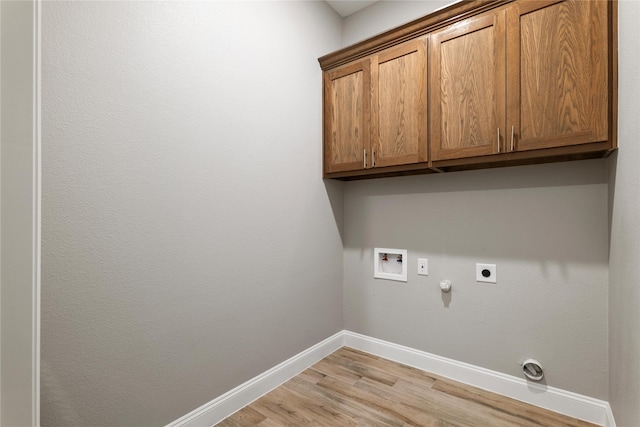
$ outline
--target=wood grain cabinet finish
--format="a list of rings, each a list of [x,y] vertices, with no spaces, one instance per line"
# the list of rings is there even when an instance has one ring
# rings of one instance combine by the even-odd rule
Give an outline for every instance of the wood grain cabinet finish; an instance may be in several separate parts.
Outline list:
[[[388,166],[401,165],[427,161],[426,72],[426,38],[420,38],[389,49],[367,58],[350,63],[324,74],[324,124],[325,128],[324,167],[325,173],[356,171]]]
[[[324,177],[349,179],[437,172],[604,157],[617,148],[617,0],[470,0],[455,3],[435,13],[319,59],[324,74]]]
[[[522,151],[606,141],[608,137],[608,86],[607,5],[605,1],[570,0],[566,1],[519,1],[507,7],[507,33],[509,41],[507,51],[508,111],[507,124],[514,132],[513,143],[509,142],[508,149],[514,151]]]
[[[506,66],[505,59],[505,10],[500,10],[465,20],[432,34],[431,39],[431,73],[430,82],[431,104],[431,151],[433,160],[440,160],[496,154],[500,152],[504,136],[506,98],[505,91]]]
[[[360,170],[367,168],[367,155],[370,151],[370,59],[356,62],[324,74],[324,168],[326,173]]]
[[[426,39],[421,38],[372,56],[372,167],[382,167],[409,164],[427,161],[427,100]]]

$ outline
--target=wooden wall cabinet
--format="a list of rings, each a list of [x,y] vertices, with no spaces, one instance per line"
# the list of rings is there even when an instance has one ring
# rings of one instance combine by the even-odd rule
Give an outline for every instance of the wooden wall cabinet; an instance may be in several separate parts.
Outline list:
[[[433,160],[442,160],[489,155],[501,152],[504,138],[505,109],[506,105],[505,90],[506,67],[505,58],[505,10],[498,10],[483,15],[470,18],[435,32],[431,37],[431,72],[430,76],[431,110],[431,151]]]
[[[370,60],[360,60],[324,74],[324,168],[325,174],[339,172],[367,169],[367,154],[370,150],[370,131],[369,127],[370,119]]]
[[[420,38],[380,52],[367,58],[354,61],[324,74],[324,174],[339,172],[354,172],[381,167],[403,165],[427,161],[427,122],[426,111],[427,103],[426,80],[426,38]]]
[[[523,151],[608,141],[608,56],[607,1],[597,1],[570,0],[571,1],[517,2],[507,7],[507,98],[508,102],[507,119],[507,128],[514,133],[513,141],[504,146],[511,151]]]
[[[386,50],[372,57],[372,125],[371,130],[372,154],[372,167],[383,167],[412,164],[427,161],[427,101],[426,38],[420,38]]]
[[[602,0],[473,0],[456,3],[436,13],[319,59],[324,75],[324,176],[328,178],[354,179],[404,174],[425,173],[603,157],[616,149],[617,52],[617,2]]]

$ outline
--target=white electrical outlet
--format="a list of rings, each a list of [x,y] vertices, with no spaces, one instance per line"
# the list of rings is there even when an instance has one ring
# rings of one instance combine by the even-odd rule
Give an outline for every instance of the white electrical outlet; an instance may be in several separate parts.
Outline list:
[[[495,264],[484,264],[476,263],[476,281],[479,282],[493,283],[497,283],[497,273]]]
[[[428,275],[428,259],[418,259],[418,275]]]

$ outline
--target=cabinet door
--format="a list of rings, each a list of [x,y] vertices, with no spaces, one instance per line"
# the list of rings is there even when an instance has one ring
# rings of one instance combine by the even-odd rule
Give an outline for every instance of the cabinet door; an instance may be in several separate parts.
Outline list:
[[[509,143],[509,150],[520,151],[604,141],[608,140],[608,66],[607,1],[568,0],[563,2],[553,1],[518,1],[507,9],[508,57],[507,124],[510,133],[513,126],[514,141]]]
[[[324,74],[324,169],[325,173],[366,169],[368,165],[367,153],[370,149],[370,59],[350,64],[341,68]]]
[[[495,154],[504,150],[505,122],[505,78],[506,74],[505,43],[505,11],[500,10],[461,21],[431,35],[431,44],[430,61],[431,65],[430,88],[431,127],[430,138],[432,160],[443,160]]]
[[[427,101],[426,38],[421,38],[387,50],[373,57],[371,66],[372,74],[372,166],[379,167],[408,164],[427,161]]]

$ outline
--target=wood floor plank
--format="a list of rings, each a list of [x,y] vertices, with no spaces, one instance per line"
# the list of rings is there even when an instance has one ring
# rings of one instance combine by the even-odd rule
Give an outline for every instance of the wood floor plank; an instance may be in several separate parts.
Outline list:
[[[298,375],[298,377],[313,384],[315,384],[319,381],[326,376],[326,375],[314,369],[309,368],[311,369],[307,369]]]
[[[320,372],[326,376],[330,376],[330,377],[343,380],[344,382],[352,384],[359,380],[362,377],[356,372],[351,371],[345,367],[329,362],[326,358],[313,365],[313,366],[316,371]]]
[[[233,417],[228,418],[218,425],[228,427],[247,427],[256,426],[266,419],[266,416],[257,411],[251,406],[247,406],[234,414]]]
[[[294,378],[286,383],[281,387],[283,392],[288,394],[290,398],[297,398],[297,407],[301,410],[310,412],[315,420],[326,425],[332,425],[337,424],[347,426],[355,425],[347,411],[343,407],[344,403],[336,399],[332,399],[315,392],[316,388],[314,383],[310,383],[300,378]]]
[[[330,405],[335,405],[336,411],[347,416],[355,425],[359,422],[370,422],[372,425],[398,427],[402,424],[384,414],[377,412],[373,406],[368,402],[362,403],[354,399],[349,396],[336,391],[335,388],[329,387],[321,383],[325,381],[334,382],[339,382],[348,386],[348,384],[339,379],[328,377],[317,384],[318,385],[308,392],[325,406]],[[291,387],[301,386],[302,384],[292,381]],[[341,425],[336,423],[335,425]]]
[[[485,406],[498,413],[517,414],[518,418],[522,419],[523,424],[528,426],[551,425],[555,423],[561,422],[563,426],[572,427],[580,427],[593,426],[593,424],[571,418],[567,416],[549,411],[544,410],[535,406],[514,400],[494,393],[490,393],[472,386],[456,382],[448,379],[441,378],[434,384],[433,389],[455,396],[468,402],[474,402]]]
[[[287,382],[217,425],[223,427],[246,427],[251,426],[268,427],[281,426],[330,427],[480,427],[595,427],[595,425],[552,412],[426,372],[347,347],[343,347]]]
[[[485,408],[475,408],[475,410],[470,410],[460,411],[460,401],[456,398],[434,390],[430,388],[424,388],[420,395],[414,394],[415,395],[398,393],[398,389],[393,389],[393,394],[380,394],[382,398],[392,399],[394,398],[402,402],[403,412],[413,425],[425,425],[425,421],[420,417],[425,414],[435,417],[440,421],[444,421],[457,426],[471,426],[486,425],[499,426],[501,421],[482,410]],[[371,393],[382,393],[382,389],[373,390],[374,384],[368,384]],[[361,381],[356,384],[356,387],[365,387],[365,381]]]
[[[345,358],[364,364],[381,369],[388,373],[398,376],[400,378],[414,379],[421,383],[436,381],[432,374],[422,370],[390,361],[376,356],[361,352],[357,350],[346,347],[344,347],[333,353],[339,356]]]
[[[356,373],[359,377],[365,377],[387,385],[393,385],[397,380],[397,376],[369,364],[369,365],[360,364],[338,355],[330,355],[325,359],[327,363],[339,366],[350,372]]]

